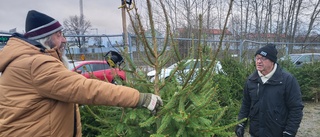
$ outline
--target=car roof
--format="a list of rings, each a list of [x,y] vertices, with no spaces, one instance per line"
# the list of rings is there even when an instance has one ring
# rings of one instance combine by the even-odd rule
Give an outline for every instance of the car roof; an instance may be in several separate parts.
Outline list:
[[[292,55],[312,55],[313,54],[320,55],[320,53],[295,53],[293,54],[289,54]]]
[[[87,63],[85,64],[92,63],[106,63],[106,61],[102,60],[86,60],[84,61],[75,61],[75,63]]]
[[[180,61],[183,62],[185,61],[185,63],[196,62],[198,60],[200,63],[201,61],[201,59],[185,59]],[[174,66],[180,62],[176,62],[172,64],[167,68],[171,69],[170,68],[172,69],[174,67],[176,67]],[[221,62],[218,60],[214,61],[218,64]],[[207,59],[204,61],[211,61],[213,60]]]
[[[76,61],[74,62],[75,66],[77,66],[81,64],[87,64],[96,63],[107,64],[107,62],[102,60],[86,60],[84,61]]]
[[[200,59],[185,59],[184,61],[188,62],[193,61],[198,61],[196,60],[201,61],[201,59]],[[204,59],[206,60],[202,60],[205,61],[213,61],[210,59]],[[218,61],[217,59],[216,61]],[[183,60],[182,59],[182,61],[183,61]]]

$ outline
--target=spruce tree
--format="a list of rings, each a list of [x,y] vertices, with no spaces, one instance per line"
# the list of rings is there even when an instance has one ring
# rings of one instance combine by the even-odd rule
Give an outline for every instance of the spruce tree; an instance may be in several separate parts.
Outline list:
[[[129,79],[123,84],[134,88],[141,92],[158,94],[164,100],[164,106],[155,114],[150,112],[146,109],[97,106],[82,106],[81,109],[84,133],[85,136],[117,136],[140,137],[147,137],[152,136],[156,137],[173,136],[195,136],[199,137],[220,136],[233,136],[233,126],[239,123],[236,119],[236,115],[228,115],[227,113],[230,109],[234,111],[233,101],[228,98],[229,92],[232,91],[232,86],[229,86],[230,80],[226,73],[216,73],[215,68],[216,62],[222,43],[220,41],[218,50],[214,51],[204,43],[199,40],[203,38],[202,27],[202,15],[199,16],[199,30],[193,39],[197,42],[193,42],[190,54],[185,58],[180,56],[178,43],[171,30],[169,20],[164,5],[161,0],[159,1],[166,21],[166,33],[163,41],[161,42],[156,38],[151,1],[146,1],[151,31],[151,39],[147,38],[137,7],[127,11],[134,29],[136,36],[135,42],[137,46],[142,46],[144,50],[138,54],[143,63],[153,68],[156,72],[155,79],[151,82],[146,75],[146,73],[137,66],[127,53],[123,52],[126,62],[126,71]],[[175,59],[178,63],[168,78],[162,79],[160,75],[161,69],[166,67],[171,59]],[[186,66],[186,59],[196,59],[187,74],[183,71]],[[158,48],[161,45],[163,47],[160,51]],[[227,15],[226,22],[229,19]],[[227,27],[225,23],[224,30]],[[198,70],[196,66],[200,66]],[[231,6],[233,1],[231,0]]]

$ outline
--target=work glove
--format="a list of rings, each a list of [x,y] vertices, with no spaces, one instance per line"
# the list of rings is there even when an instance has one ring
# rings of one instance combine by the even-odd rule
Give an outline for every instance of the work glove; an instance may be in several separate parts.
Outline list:
[[[140,96],[137,107],[144,107],[148,109],[155,115],[160,106],[163,106],[163,103],[160,97],[154,94],[148,93],[140,93]]]
[[[237,136],[238,137],[243,137],[244,135],[244,125],[242,124],[238,124],[236,127],[235,132]]]
[[[283,132],[283,137],[293,137],[295,136],[290,133],[286,131]]]

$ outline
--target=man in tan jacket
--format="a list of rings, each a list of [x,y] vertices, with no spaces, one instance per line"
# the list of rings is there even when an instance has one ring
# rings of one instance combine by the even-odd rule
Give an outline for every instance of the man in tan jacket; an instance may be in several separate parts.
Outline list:
[[[156,110],[160,106],[162,106],[162,101],[159,96],[149,93],[140,93],[135,89],[123,86],[111,84],[106,82],[93,79],[88,79],[78,74],[67,69],[65,65],[66,61],[63,55],[64,47],[66,40],[61,31],[62,27],[58,21],[42,13],[32,10],[28,12],[26,20],[26,33],[23,35],[16,33],[10,38],[6,45],[0,52],[0,72],[2,75],[0,78],[0,137],[15,136],[44,136],[63,137],[82,136],[79,110],[76,104],[84,104],[103,105],[125,107],[145,107],[152,111]]]

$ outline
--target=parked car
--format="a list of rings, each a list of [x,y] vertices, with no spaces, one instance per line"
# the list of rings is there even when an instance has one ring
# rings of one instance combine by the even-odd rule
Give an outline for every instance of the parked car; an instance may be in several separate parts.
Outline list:
[[[126,80],[126,76],[125,71],[121,70],[118,68],[110,68],[106,61],[94,60],[90,60],[92,61],[78,61],[74,62],[75,67],[74,68],[72,64],[70,69],[81,74],[87,78],[92,78],[91,75],[92,74],[97,78],[104,81],[107,80],[112,83],[116,83],[115,77],[118,76],[122,80]]]
[[[302,53],[300,54],[290,54],[287,56],[281,57],[280,60],[290,59],[291,62],[297,67],[301,67],[303,64],[308,63],[315,62],[319,62],[320,60],[320,53]]]
[[[177,68],[179,62],[173,64],[167,68],[161,69],[160,76],[159,74],[160,80],[162,80],[168,78],[173,70]],[[197,60],[195,59],[188,59],[190,60],[180,62],[186,63],[183,65],[185,66],[182,72],[186,74],[192,69],[194,65]],[[220,62],[221,61],[216,61],[216,63],[214,71],[217,73],[224,73],[223,68],[222,70],[222,66]],[[156,71],[154,70],[149,72],[148,71],[147,75],[149,78],[151,82],[153,82],[155,78]],[[195,72],[196,71],[200,68],[201,64],[199,60],[195,68]],[[207,60],[206,62],[205,60],[205,65],[209,65],[211,62],[211,60]],[[182,82],[181,78],[179,77],[177,77],[178,82]],[[195,77],[194,75],[193,78]]]
[[[70,70],[74,68],[75,66],[74,67],[75,64],[73,63],[78,61],[74,60],[68,59],[68,67]]]

